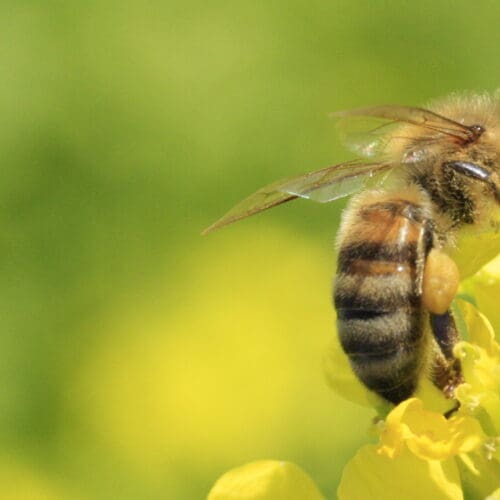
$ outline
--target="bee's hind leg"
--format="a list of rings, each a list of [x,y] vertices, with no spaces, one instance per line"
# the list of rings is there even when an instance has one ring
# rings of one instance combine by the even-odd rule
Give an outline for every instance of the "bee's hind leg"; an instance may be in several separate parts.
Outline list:
[[[434,358],[431,377],[434,384],[443,391],[444,395],[449,399],[453,398],[456,387],[464,381],[460,361],[453,356],[453,349],[455,345],[459,340],[459,336],[454,319],[450,310],[443,314],[430,314],[430,323],[433,334],[439,349]]]
[[[462,372],[459,360],[455,359],[453,355],[453,349],[459,338],[455,322],[450,309],[451,304],[458,289],[460,278],[456,264],[447,254],[434,247],[427,256],[424,268],[422,290],[422,299],[424,307],[430,312],[430,324],[437,346],[433,361],[431,378],[434,384],[443,391],[446,397],[452,399],[456,388],[463,380]]]

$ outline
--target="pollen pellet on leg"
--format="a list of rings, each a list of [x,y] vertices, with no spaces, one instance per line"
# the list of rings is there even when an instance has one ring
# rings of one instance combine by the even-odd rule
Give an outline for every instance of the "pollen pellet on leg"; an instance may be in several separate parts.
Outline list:
[[[422,298],[424,307],[431,312],[435,314],[444,314],[449,308],[455,296],[459,286],[459,272],[455,263],[448,255],[441,251],[433,248],[429,253],[426,259],[423,280],[423,293]]]

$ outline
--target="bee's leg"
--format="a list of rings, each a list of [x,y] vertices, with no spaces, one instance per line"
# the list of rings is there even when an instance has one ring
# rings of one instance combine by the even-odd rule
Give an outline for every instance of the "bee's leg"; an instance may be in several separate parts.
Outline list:
[[[422,301],[424,306],[430,313],[430,325],[439,350],[435,354],[432,370],[432,379],[434,384],[442,390],[446,397],[453,398],[455,389],[463,380],[460,363],[453,355],[453,349],[459,338],[458,333],[454,319],[449,309],[459,287],[459,273],[455,262],[445,253],[437,249],[432,249],[429,253],[425,262],[422,291]]]
[[[459,336],[454,319],[450,310],[443,314],[430,314],[430,320],[431,328],[439,350],[435,355],[432,368],[432,380],[435,385],[442,390],[447,398],[453,398],[456,387],[463,382],[463,378],[460,361],[453,356],[453,349],[455,345],[459,340]]]

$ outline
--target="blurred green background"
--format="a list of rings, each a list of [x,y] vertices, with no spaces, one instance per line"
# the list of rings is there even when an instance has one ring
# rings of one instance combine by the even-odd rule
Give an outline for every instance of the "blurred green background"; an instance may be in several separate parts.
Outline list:
[[[352,158],[339,144],[328,111],[384,103],[419,104],[460,89],[494,90],[499,83],[500,3],[493,1],[414,2],[357,0],[264,2],[98,1],[1,1],[0,15],[1,278],[0,283],[0,499],[203,499],[215,479],[229,468],[255,459],[272,458],[294,461],[311,475],[326,495],[333,497],[344,463],[367,438],[371,412],[340,399],[325,387],[321,360],[334,330],[329,288],[334,266],[333,240],[343,202],[322,206],[299,201],[202,238],[199,232],[241,198],[269,181]]]

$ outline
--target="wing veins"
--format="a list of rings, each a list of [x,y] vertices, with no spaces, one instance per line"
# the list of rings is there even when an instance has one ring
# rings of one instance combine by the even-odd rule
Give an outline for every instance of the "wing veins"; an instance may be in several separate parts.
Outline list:
[[[471,140],[474,135],[470,128],[466,126],[432,111],[423,108],[388,105],[366,108],[362,108],[334,113],[333,116],[345,117],[354,116],[370,116],[384,119],[391,120],[391,123],[398,122],[406,122],[416,126],[419,126],[448,135],[463,141]]]
[[[303,196],[322,188],[341,183],[347,179],[352,179],[358,177],[371,177],[376,173],[380,173],[393,167],[387,163],[360,163],[356,161],[352,161],[327,167],[319,170],[281,180],[264,187],[247,197],[234,207],[221,218],[204,230],[201,234],[205,234],[242,219]],[[294,183],[300,185],[302,180],[303,186],[295,192],[286,190],[292,188]],[[318,179],[312,180],[311,184],[306,183],[309,178],[322,174]],[[353,171],[346,170],[350,167],[353,167]]]

